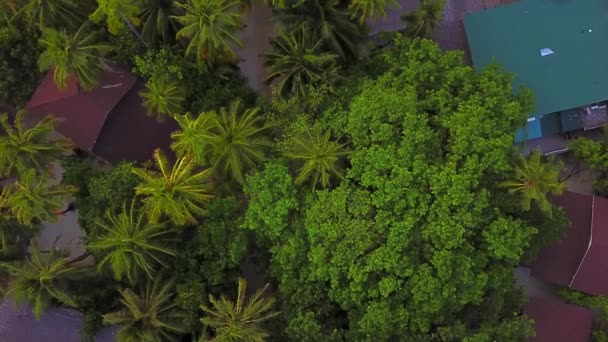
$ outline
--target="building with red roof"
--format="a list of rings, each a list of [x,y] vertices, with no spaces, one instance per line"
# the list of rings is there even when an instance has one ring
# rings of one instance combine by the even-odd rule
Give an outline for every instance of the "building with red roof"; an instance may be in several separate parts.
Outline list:
[[[541,251],[537,259],[532,266],[531,274],[541,280],[551,284],[567,287],[594,295],[608,295],[608,234],[608,199],[600,197],[584,195],[572,192],[568,192],[555,200],[565,211],[570,220],[570,224],[562,238],[556,241]]]
[[[144,87],[143,82],[123,70],[112,66],[102,74],[98,86],[89,92],[80,88],[75,78],[70,78],[65,89],[58,89],[53,80],[53,71],[48,73],[26,106],[32,120],[39,120],[50,113],[61,120],[56,128],[57,132],[73,141],[76,146],[82,150],[90,152],[112,163],[123,161],[145,161],[150,159],[155,148],[160,148],[168,152],[171,141],[170,134],[178,128],[173,119],[159,124],[155,118],[147,116],[139,94]]]
[[[524,308],[524,313],[534,321],[534,328],[537,335],[529,340],[537,342],[586,342],[590,339],[593,317],[593,311],[573,305],[555,302],[550,300],[533,297],[528,302]]]

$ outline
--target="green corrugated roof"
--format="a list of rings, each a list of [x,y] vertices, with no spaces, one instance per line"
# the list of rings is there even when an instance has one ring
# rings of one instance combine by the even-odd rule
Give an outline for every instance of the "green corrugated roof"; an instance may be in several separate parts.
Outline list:
[[[473,61],[476,68],[480,68],[494,61],[500,63],[509,71],[516,75],[515,86],[521,83],[533,91],[536,101],[536,112],[531,114],[540,115],[569,109],[608,99],[608,0],[522,0],[515,3],[468,15],[465,18],[465,27]],[[542,57],[540,51],[544,48],[551,49],[553,54]]]

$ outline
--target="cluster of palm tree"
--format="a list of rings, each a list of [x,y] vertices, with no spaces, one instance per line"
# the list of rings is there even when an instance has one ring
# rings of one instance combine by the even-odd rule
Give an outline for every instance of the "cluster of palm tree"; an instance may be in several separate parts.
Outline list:
[[[56,121],[51,115],[32,125],[27,124],[25,111],[20,111],[11,119],[7,113],[0,114],[0,176],[5,178],[0,185],[0,236],[2,243],[2,253],[6,253],[10,240],[18,240],[22,235],[13,228],[16,224],[22,227],[34,229],[40,222],[54,220],[56,212],[62,209],[66,200],[76,192],[75,188],[58,184],[52,178],[52,166],[64,155],[72,152],[72,145],[69,141],[62,139],[54,139],[53,134]]]

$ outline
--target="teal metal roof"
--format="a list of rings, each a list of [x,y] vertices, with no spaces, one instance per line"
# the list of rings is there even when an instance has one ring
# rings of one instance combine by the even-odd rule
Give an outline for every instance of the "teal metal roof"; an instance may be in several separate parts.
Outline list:
[[[536,110],[531,115],[539,116],[578,107],[608,99],[608,0],[522,0],[515,3],[467,15],[465,19],[465,26],[474,66],[479,69],[494,61],[502,65],[516,76],[514,87],[522,84],[533,91],[536,101]]]

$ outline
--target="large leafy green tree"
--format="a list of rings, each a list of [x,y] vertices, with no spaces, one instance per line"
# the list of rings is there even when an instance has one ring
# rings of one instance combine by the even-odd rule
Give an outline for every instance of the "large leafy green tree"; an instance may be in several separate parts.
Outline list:
[[[394,0],[352,0],[350,3],[349,8],[353,13],[353,17],[358,19],[362,24],[369,19],[374,20],[379,17],[383,17],[386,16],[386,8],[390,6],[399,7],[398,1]]]
[[[349,98],[338,98],[320,117],[321,123],[352,141],[353,151],[348,157],[350,165],[344,181],[332,190],[315,191],[299,197],[305,202],[299,205],[272,205],[272,195],[286,185],[278,179],[289,179],[285,169],[271,181],[249,181],[260,188],[254,196],[248,189],[249,200],[245,223],[271,251],[270,271],[277,281],[281,315],[286,321],[285,340],[360,340],[391,341],[405,339],[427,341],[524,340],[533,332],[529,321],[519,314],[525,298],[517,286],[512,271],[537,230],[530,222],[504,209],[504,199],[517,200],[498,186],[501,180],[512,168],[511,157],[514,131],[524,122],[531,108],[530,92],[513,93],[511,78],[494,65],[478,73],[465,65],[460,52],[443,52],[433,41],[398,38],[393,46],[382,51],[378,62],[386,68],[378,77],[354,75]]]
[[[365,44],[367,40],[367,35],[365,27],[351,20],[349,10],[340,6],[339,0],[306,0],[303,4],[294,8],[285,9],[278,11],[278,18],[289,30],[293,30],[298,27],[304,25],[310,29],[312,34],[315,39],[321,39],[325,49],[330,51],[344,59],[350,56],[358,57],[362,55],[365,49]]]
[[[38,222],[45,221],[51,221],[55,219],[56,213],[64,207],[66,200],[76,192],[76,188],[59,184],[51,184],[46,177],[37,175],[34,169],[30,169],[21,173],[18,179],[14,182],[3,188],[0,194],[0,213],[14,217],[19,223],[27,225]]]
[[[238,0],[216,0],[212,1],[204,0],[190,0],[185,4],[176,3],[176,5],[184,10],[185,14],[175,17],[183,27],[177,32],[177,38],[185,38],[189,42],[186,51],[187,55],[196,55],[198,59],[212,61],[224,60],[235,61],[237,57],[234,48],[242,46],[241,40],[236,36],[236,32],[243,28],[241,14],[238,9],[242,2]]]
[[[298,170],[298,175],[295,180],[296,184],[302,184],[306,182],[311,182],[313,190],[319,185],[324,188],[330,187],[332,177],[340,179],[344,179],[344,173],[340,164],[341,158],[351,153],[346,149],[344,144],[340,144],[332,140],[329,131],[314,133],[309,131],[301,137],[292,139],[290,149],[286,154],[287,158],[302,162]]]
[[[204,204],[212,197],[209,193],[210,187],[209,177],[212,170],[195,170],[195,164],[190,156],[180,158],[172,165],[158,148],[154,153],[154,159],[159,172],[143,169],[135,169],[134,173],[141,178],[141,182],[136,188],[136,194],[144,196],[144,203],[149,216],[152,222],[157,222],[166,216],[176,224],[180,225],[197,222],[196,215],[204,214]]]
[[[9,119],[8,113],[0,114],[0,127],[2,130],[0,136],[0,176],[15,176],[29,169],[34,169],[38,172],[45,174],[49,172],[51,163],[60,160],[61,157],[71,151],[73,145],[65,139],[51,139],[57,121],[53,116],[49,115],[44,118],[31,127],[26,124],[25,119],[27,113],[24,111],[19,111],[12,122]]]
[[[182,327],[182,313],[177,309],[172,297],[174,283],[157,277],[155,281],[150,281],[140,288],[137,293],[129,289],[122,290],[120,302],[123,308],[116,312],[110,313],[103,316],[104,323],[110,325],[119,325],[118,342],[135,342],[139,341],[158,342],[177,341],[180,335],[188,332]]]
[[[279,36],[271,42],[271,50],[264,54],[264,62],[268,69],[267,71],[266,82],[271,83],[276,80],[279,82],[275,85],[278,92],[281,96],[295,95],[300,98],[304,98],[307,92],[307,86],[314,86],[316,82],[322,79],[323,75],[335,62],[337,56],[321,50],[322,44],[322,40],[313,41],[313,35],[305,26],[295,31],[283,32]]]
[[[121,280],[125,278],[132,283],[143,278],[142,274],[153,280],[157,266],[167,267],[166,257],[175,255],[175,251],[170,247],[174,239],[173,232],[163,223],[150,223],[145,215],[145,211],[135,209],[135,199],[128,210],[124,205],[123,210],[118,216],[108,211],[106,220],[97,224],[106,232],[88,243],[87,248],[101,255],[97,265],[100,270],[107,267],[111,269],[116,280]]]
[[[47,254],[43,254],[36,245],[30,247],[30,254],[21,265],[4,263],[3,266],[10,272],[13,279],[11,282],[7,295],[12,297],[19,303],[31,303],[35,317],[39,318],[44,311],[55,301],[72,306],[76,306],[74,299],[68,290],[68,281],[78,279],[82,273],[82,269],[76,268],[70,265],[66,257],[67,252],[53,248]]]
[[[88,90],[92,89],[97,83],[98,78],[105,67],[105,63],[104,56],[112,50],[112,46],[108,44],[99,41],[99,32],[91,29],[88,23],[84,23],[74,34],[49,28],[43,30],[43,34],[39,41],[44,49],[38,60],[39,67],[41,71],[52,69],[54,74],[54,80],[59,88],[66,88],[69,76],[75,76],[80,86]]]
[[[509,192],[520,194],[522,207],[526,211],[530,210],[531,203],[534,202],[546,213],[550,214],[552,210],[552,205],[547,195],[560,195],[565,189],[565,183],[559,179],[562,167],[550,160],[545,160],[539,151],[534,151],[526,158],[520,154],[516,155],[514,165],[513,174],[506,180],[500,184],[509,190]]]
[[[411,37],[429,38],[432,36],[434,29],[438,26],[441,21],[443,13],[443,7],[445,3],[445,0],[422,0],[418,8],[402,15],[402,20],[406,22],[405,34]]]
[[[246,301],[246,296],[247,284],[244,278],[239,278],[237,297],[236,301],[231,301],[223,296],[217,299],[212,296],[209,299],[211,306],[201,305],[204,316],[201,320],[203,324],[213,329],[217,340],[226,341],[258,342],[264,340],[268,335],[260,325],[263,322],[277,315],[278,313],[271,311],[275,300],[271,297],[264,297],[264,292],[267,286],[262,289],[257,291],[253,296]]]
[[[157,76],[151,78],[146,84],[146,89],[140,93],[149,116],[155,116],[157,120],[164,121],[166,116],[172,116],[181,112],[183,102],[184,104],[186,92],[182,85],[176,80],[172,79],[167,76]]]

